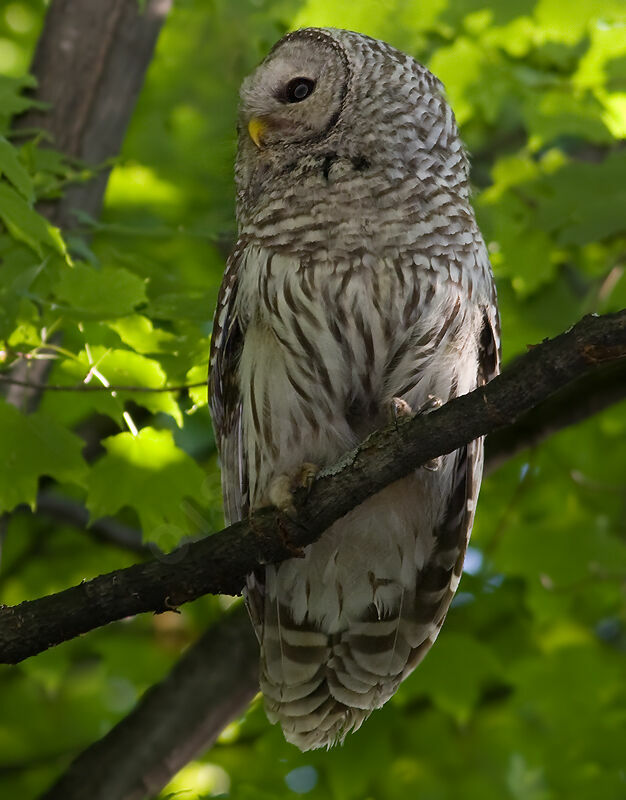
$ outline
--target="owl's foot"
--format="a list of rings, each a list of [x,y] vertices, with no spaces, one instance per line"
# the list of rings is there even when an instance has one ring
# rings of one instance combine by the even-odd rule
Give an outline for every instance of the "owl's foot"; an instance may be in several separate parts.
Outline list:
[[[441,407],[443,404],[441,399],[433,395],[428,395],[426,400],[415,413],[409,404],[403,399],[399,397],[393,397],[390,404],[392,419],[397,430],[399,421],[403,419],[411,418],[417,415],[429,413]],[[434,472],[438,470],[441,462],[440,456],[426,462],[422,465],[424,469]]]
[[[426,401],[422,404],[418,410],[418,414],[427,414],[439,408],[443,405],[443,401],[439,398],[433,395],[428,395]],[[423,469],[433,472],[437,471],[439,469],[441,462],[441,457],[437,457],[427,461],[422,465]]]
[[[293,519],[296,515],[296,510],[293,501],[293,495],[296,490],[305,488],[308,492],[311,488],[316,475],[319,469],[316,465],[305,461],[298,470],[293,474],[282,474],[273,479],[269,488],[269,499],[272,504],[287,516]]]
[[[390,404],[390,410],[391,418],[397,430],[399,420],[414,417],[414,412],[410,405],[403,399],[399,397],[392,397]]]

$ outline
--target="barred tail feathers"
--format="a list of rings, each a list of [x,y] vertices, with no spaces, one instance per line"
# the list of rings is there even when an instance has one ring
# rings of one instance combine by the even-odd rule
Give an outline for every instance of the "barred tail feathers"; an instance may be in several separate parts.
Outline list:
[[[275,567],[267,567],[265,586],[256,586],[256,592],[263,591],[262,618],[255,621],[261,644],[261,689],[264,695],[267,714],[271,722],[281,724],[287,740],[304,750],[330,746],[342,741],[351,730],[357,730],[372,711],[382,706],[396,691],[399,685],[423,659],[438,635],[459,582],[470,531],[482,464],[482,442],[474,442],[455,455],[444,517],[434,532],[432,550],[420,569],[414,569],[412,584],[399,590],[395,604],[370,602],[358,619],[353,619],[339,631],[306,616],[296,621],[289,600],[276,594]]]

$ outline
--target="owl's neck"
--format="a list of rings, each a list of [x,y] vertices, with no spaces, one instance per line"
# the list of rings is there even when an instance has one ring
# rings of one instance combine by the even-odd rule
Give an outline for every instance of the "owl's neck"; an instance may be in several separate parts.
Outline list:
[[[469,193],[464,152],[459,148],[456,154],[448,152],[445,164],[436,153],[418,154],[413,159],[385,158],[371,152],[358,152],[343,156],[331,150],[302,157],[277,169],[275,164],[260,170],[238,196],[240,235],[251,237],[267,248],[310,258],[348,259],[363,252],[378,253],[382,256],[404,250],[414,250],[421,240],[426,241],[443,228],[448,231],[446,247],[455,248],[455,231],[466,231],[475,225],[468,198]]]

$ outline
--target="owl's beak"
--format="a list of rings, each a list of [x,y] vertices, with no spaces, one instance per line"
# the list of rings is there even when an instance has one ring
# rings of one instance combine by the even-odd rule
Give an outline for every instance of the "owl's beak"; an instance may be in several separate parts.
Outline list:
[[[268,126],[266,122],[256,117],[250,119],[248,126],[248,130],[250,137],[258,149],[261,149],[263,145],[263,137],[267,130]]]

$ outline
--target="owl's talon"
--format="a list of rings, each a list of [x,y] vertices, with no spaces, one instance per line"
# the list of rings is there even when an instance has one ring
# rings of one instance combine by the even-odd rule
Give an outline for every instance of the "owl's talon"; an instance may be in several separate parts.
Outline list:
[[[295,519],[297,515],[296,509],[293,502],[293,493],[299,489],[304,489],[309,492],[313,484],[316,475],[319,469],[316,465],[309,462],[304,462],[295,474],[291,475],[284,473],[276,477],[271,483],[269,489],[269,500],[277,509],[291,519]]]
[[[439,408],[443,405],[442,399],[434,395],[429,394],[424,402],[418,409],[417,414],[427,414]]]
[[[290,476],[286,474],[281,474],[272,481],[269,488],[269,500],[278,510],[290,518],[295,518],[296,514],[296,510],[293,503],[292,480]]]
[[[293,486],[294,489],[303,488],[307,490],[307,494],[311,490],[316,476],[319,470],[318,466],[310,462],[304,462],[301,466],[299,471],[294,479]]]
[[[402,398],[398,397],[393,397],[390,402],[390,411],[391,419],[397,431],[399,420],[414,417],[414,412],[410,405]]]

